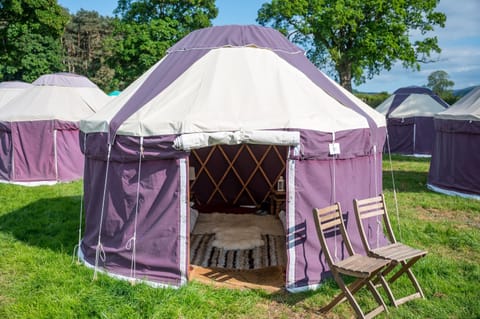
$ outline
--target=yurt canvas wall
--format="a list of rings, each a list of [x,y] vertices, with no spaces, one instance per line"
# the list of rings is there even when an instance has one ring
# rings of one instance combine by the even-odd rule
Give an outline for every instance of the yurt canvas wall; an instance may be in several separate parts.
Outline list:
[[[386,116],[387,122],[387,128],[389,140],[389,152],[407,155],[431,155],[435,136],[433,117],[436,113],[443,111],[448,107],[448,104],[430,90],[426,88],[412,86],[399,89],[375,109]]]
[[[302,51],[275,30],[256,26],[222,26],[194,31],[171,48],[166,56],[125,90],[105,108],[80,124],[85,143],[86,168],[84,177],[86,228],[78,253],[87,266],[124,279],[141,279],[153,285],[179,286],[187,282],[189,265],[189,168],[194,151],[207,152],[215,145],[232,146],[232,152],[243,145],[277,146],[286,151],[281,163],[286,181],[286,252],[288,256],[285,283],[288,290],[299,291],[318,286],[329,272],[321,251],[312,215],[312,209],[339,201],[344,208],[348,228],[357,250],[363,250],[353,215],[352,199],[377,195],[381,190],[381,152],[385,135],[385,121],[383,117],[328,78],[309,62]],[[252,164],[253,158],[246,156],[233,164],[238,170]],[[205,196],[218,191],[213,183],[204,187]],[[371,232],[372,243],[384,235]],[[234,202],[234,196],[227,194],[227,202]],[[274,165],[280,165],[278,159],[270,159]],[[211,176],[218,184],[220,176]]]
[[[436,139],[431,161],[428,179],[428,187],[433,190],[446,194],[455,195],[480,199],[480,91],[480,87],[477,87],[468,94],[458,101],[447,110],[436,115],[435,120]]]
[[[65,73],[43,75],[33,82],[33,86],[27,89],[20,95],[11,100],[1,108],[0,119],[0,180],[7,182],[29,185],[48,184],[60,181],[69,181],[81,178],[83,174],[83,156],[80,149],[78,124],[81,119],[93,114],[107,102],[108,98],[96,85],[83,76]]]

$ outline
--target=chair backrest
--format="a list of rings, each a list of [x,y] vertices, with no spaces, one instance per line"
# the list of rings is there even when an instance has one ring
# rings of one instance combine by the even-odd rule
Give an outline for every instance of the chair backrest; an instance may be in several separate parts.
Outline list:
[[[388,237],[391,243],[395,243],[396,239],[393,232],[388,215],[384,196],[383,194],[379,195],[380,196],[360,200],[354,199],[353,201],[357,223],[359,227],[361,234],[361,238],[365,248],[368,250],[371,250],[370,246],[368,242],[367,238],[363,224],[363,220],[365,219],[374,217],[381,218],[386,229]]]
[[[339,230],[348,252],[350,256],[354,254],[354,251],[347,233],[342,214],[341,210],[340,203],[335,203],[335,204],[321,209],[315,208],[313,210],[313,214],[317,231],[321,246],[327,260],[327,262],[331,265],[335,263],[333,259],[327,244],[326,237],[326,233],[332,233],[336,235],[338,230]]]

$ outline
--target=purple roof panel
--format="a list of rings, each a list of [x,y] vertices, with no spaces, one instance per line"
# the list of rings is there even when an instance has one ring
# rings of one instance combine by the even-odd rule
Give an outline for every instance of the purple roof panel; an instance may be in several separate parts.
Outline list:
[[[424,94],[429,95],[445,108],[449,107],[450,106],[437,95],[434,92],[427,88],[416,86],[408,86],[410,87],[405,87],[397,89],[394,93],[394,95],[407,95],[407,96],[411,94]],[[398,105],[398,104],[394,105],[395,101],[392,105],[395,109]],[[394,110],[392,108],[389,113]]]
[[[407,86],[409,87],[405,87],[397,89],[394,93],[395,94],[425,94],[432,95],[433,93],[430,89],[418,86]]]
[[[301,49],[292,43],[278,31],[274,29],[252,25],[231,25],[227,26],[217,26],[194,31],[175,44],[168,52],[181,51],[193,49],[209,49],[232,46],[235,47],[254,46],[262,48],[267,48],[276,51],[283,51],[291,53],[304,53]]]
[[[87,78],[83,76],[75,74],[69,73],[56,73],[52,74],[47,74],[41,76],[31,84],[41,86],[51,86],[72,87],[82,87],[97,88],[97,86]]]

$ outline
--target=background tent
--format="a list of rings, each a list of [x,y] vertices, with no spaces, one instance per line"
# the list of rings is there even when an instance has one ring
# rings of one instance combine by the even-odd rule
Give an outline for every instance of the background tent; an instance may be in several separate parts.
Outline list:
[[[376,110],[386,116],[390,150],[392,153],[396,153],[408,155],[430,155],[432,151],[435,135],[433,120],[433,115],[448,108],[448,104],[429,89],[413,86],[397,89],[392,95],[376,108]]]
[[[208,205],[237,208],[241,205],[259,205],[271,194],[280,175],[286,180],[286,219],[285,230],[287,262],[285,283],[290,292],[315,287],[324,279],[328,269],[321,251],[312,215],[312,208],[340,201],[346,214],[348,228],[357,250],[363,250],[353,215],[353,199],[376,195],[382,190],[381,153],[386,130],[384,117],[375,111],[320,72],[305,56],[303,51],[291,43],[276,30],[257,26],[218,26],[195,31],[170,48],[166,56],[145,73],[98,113],[81,122],[86,160],[84,179],[86,226],[79,253],[86,265],[124,279],[140,278],[154,285],[181,285],[186,283],[189,270],[189,255],[190,191],[195,193],[196,202]],[[189,173],[196,170],[196,180],[189,190]],[[373,230],[369,234],[372,242],[384,237]],[[343,245],[339,241],[338,248],[341,255]],[[370,220],[370,229],[377,229]]]
[[[113,97],[119,96],[121,93],[121,91],[115,90],[113,92],[112,90],[109,94],[108,92],[108,96],[112,96]]]
[[[477,87],[458,101],[447,110],[436,115],[435,120],[436,139],[431,161],[428,179],[428,187],[433,190],[452,195],[458,195],[480,199],[480,91],[480,87]]]
[[[0,108],[9,101],[18,95],[26,89],[32,86],[31,84],[19,81],[6,81],[0,83]]]
[[[96,85],[83,76],[65,73],[59,73],[40,76],[33,85],[1,107],[0,118],[0,180],[28,185],[74,180],[82,177],[83,169],[83,157],[79,146],[78,125],[79,120],[92,114],[105,104],[108,98]]]

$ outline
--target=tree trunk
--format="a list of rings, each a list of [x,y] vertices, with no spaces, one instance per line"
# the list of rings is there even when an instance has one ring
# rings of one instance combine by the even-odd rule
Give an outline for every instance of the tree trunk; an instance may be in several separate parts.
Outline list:
[[[352,83],[351,64],[349,63],[343,63],[338,65],[336,69],[337,69],[338,75],[339,77],[340,85],[350,92],[352,92],[352,86],[351,81]]]

